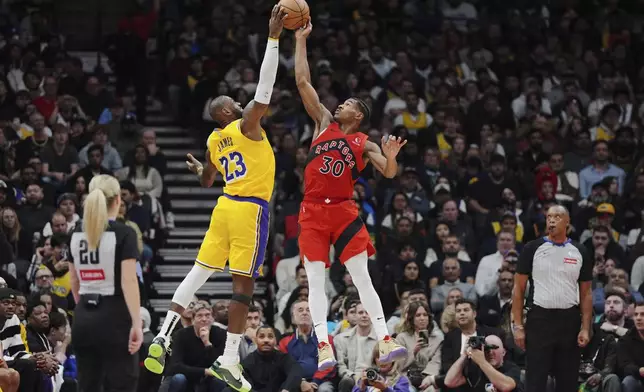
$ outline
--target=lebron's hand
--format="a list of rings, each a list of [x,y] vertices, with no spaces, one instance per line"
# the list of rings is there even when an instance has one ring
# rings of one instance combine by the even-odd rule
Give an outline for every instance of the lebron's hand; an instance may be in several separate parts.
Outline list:
[[[203,166],[194,156],[193,157],[191,153],[187,154],[187,159],[186,163],[190,171],[200,176],[203,171]]]
[[[384,136],[382,139],[382,151],[384,156],[388,159],[395,159],[401,148],[408,142],[399,137],[397,138],[392,135],[389,136]]]
[[[296,40],[305,39],[309,36],[312,30],[312,24],[310,20],[309,19],[308,23],[299,29],[296,30],[295,33]]]
[[[273,7],[270,20],[269,21],[269,37],[275,39],[279,39],[282,31],[283,27],[284,20],[287,16],[286,10],[277,4]]]

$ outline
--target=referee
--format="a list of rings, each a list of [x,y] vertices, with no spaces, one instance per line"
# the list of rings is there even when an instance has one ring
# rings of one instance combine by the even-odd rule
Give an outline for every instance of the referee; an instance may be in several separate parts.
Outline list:
[[[143,340],[139,290],[136,268],[138,251],[136,234],[132,228],[114,220],[117,216],[121,202],[119,182],[109,175],[98,175],[91,180],[89,187],[90,192],[85,202],[82,229],[78,228],[72,235],[69,247],[73,261],[71,269],[73,295],[77,303],[72,331],[74,349],[77,360],[79,392],[136,392],[138,377],[138,351]]]
[[[513,327],[514,338],[518,346],[526,350],[527,370],[526,380],[527,392],[545,392],[548,375],[552,374],[556,381],[556,392],[576,392],[578,386],[577,382],[580,363],[580,348],[588,345],[592,314],[592,302],[591,287],[593,263],[583,246],[568,239],[566,234],[570,219],[567,209],[562,206],[553,206],[548,210],[546,220],[548,236],[528,242],[521,253],[517,267],[512,305]],[[523,325],[524,298],[528,309],[526,325]],[[530,289],[526,296],[526,287],[529,280]]]

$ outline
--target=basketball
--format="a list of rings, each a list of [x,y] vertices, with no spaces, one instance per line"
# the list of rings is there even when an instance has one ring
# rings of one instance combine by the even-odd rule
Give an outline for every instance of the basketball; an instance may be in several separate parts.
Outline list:
[[[284,22],[284,28],[291,30],[295,30],[304,26],[308,22],[310,15],[309,7],[305,0],[280,0],[279,5],[284,8],[284,9],[288,15]]]

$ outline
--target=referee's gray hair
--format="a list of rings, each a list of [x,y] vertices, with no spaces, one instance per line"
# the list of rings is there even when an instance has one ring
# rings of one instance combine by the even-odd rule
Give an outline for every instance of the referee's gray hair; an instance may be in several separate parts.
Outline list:
[[[568,216],[570,217],[570,214],[568,209],[564,206],[560,204],[558,204],[551,206],[550,209],[555,209],[562,213],[564,213]]]

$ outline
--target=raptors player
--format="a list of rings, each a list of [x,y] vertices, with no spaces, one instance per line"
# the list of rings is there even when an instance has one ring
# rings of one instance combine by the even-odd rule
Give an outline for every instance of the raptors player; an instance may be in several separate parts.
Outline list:
[[[330,265],[329,254],[330,244],[334,245],[336,254],[349,272],[360,295],[361,301],[370,316],[379,339],[380,363],[389,363],[407,355],[407,350],[389,337],[382,306],[368,273],[368,257],[375,253],[370,237],[359,215],[357,206],[353,200],[353,186],[369,160],[386,177],[393,178],[397,171],[396,156],[405,142],[393,137],[383,138],[382,151],[378,145],[367,140],[366,134],[358,132],[361,124],[368,122],[370,110],[361,99],[351,98],[339,106],[333,115],[321,104],[318,96],[311,84],[306,48],[306,40],[312,29],[311,23],[296,32],[295,71],[297,86],[307,113],[315,121],[316,127],[304,174],[305,189],[299,215],[300,232],[299,245],[309,282],[309,306],[318,343],[318,369],[325,370],[337,364],[329,341],[326,320],[328,302],[325,292],[325,268]]]

